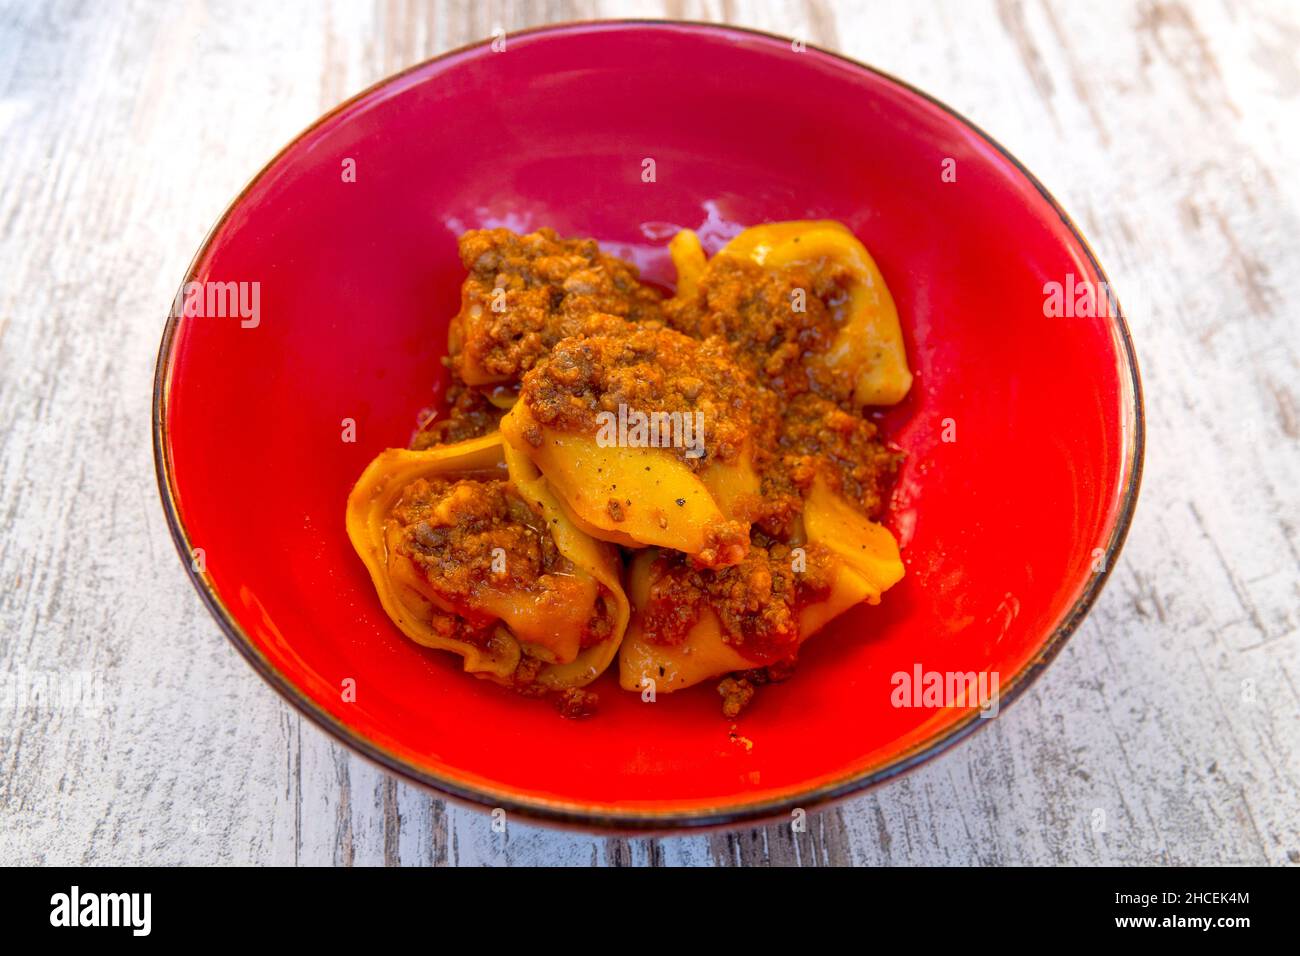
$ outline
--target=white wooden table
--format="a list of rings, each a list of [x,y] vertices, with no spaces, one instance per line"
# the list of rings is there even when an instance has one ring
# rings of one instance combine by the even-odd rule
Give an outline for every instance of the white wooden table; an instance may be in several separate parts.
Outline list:
[[[697,863],[701,864],[1300,863],[1300,292],[1300,7],[1284,2],[1019,3],[646,2],[618,3],[337,2],[322,9],[294,3],[14,3],[0,12],[0,863]],[[225,204],[272,153],[326,108],[399,68],[472,40],[557,19],[664,15],[751,25],[839,50],[908,79],[976,120],[1041,176],[1087,232],[1127,308],[1146,380],[1149,433],[1143,498],[1122,559],[1094,612],[1039,683],[989,728],[911,775],[815,817],[797,838],[788,826],[663,840],[597,838],[512,824],[503,836],[481,814],[448,806],[352,757],[278,699],[227,644],[186,580],[165,527],[155,488],[149,430],[150,381],[165,310],[190,257]]]

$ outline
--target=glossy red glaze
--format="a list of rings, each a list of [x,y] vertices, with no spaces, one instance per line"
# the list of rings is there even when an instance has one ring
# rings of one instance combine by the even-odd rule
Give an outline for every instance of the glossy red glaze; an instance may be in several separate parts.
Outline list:
[[[1059,647],[1101,584],[1093,554],[1114,560],[1134,500],[1141,457],[1140,396],[1122,321],[1043,316],[1045,282],[1102,278],[1093,259],[1062,214],[1010,157],[944,107],[889,78],[832,55],[755,33],[694,25],[612,24],[578,25],[511,37],[503,54],[481,45],[423,65],[372,89],[317,123],[272,162],[232,207],[195,261],[189,280],[260,282],[260,324],[244,329],[237,319],[195,318],[173,323],[162,348],[156,428],[165,490],[181,549],[203,548],[207,568],[198,585],[240,650],[297,705],[370,757],[454,795],[558,819],[656,828],[736,820],[811,804],[890,776],[977,725],[971,711],[892,707],[895,671],[998,671],[1004,704]],[[710,252],[739,226],[802,217],[845,221],[874,253],[899,305],[916,379],[910,398],[883,419],[887,432],[908,454],[890,523],[901,539],[908,576],[877,608],[863,607],[809,642],[794,680],[762,691],[731,738],[711,685],[646,704],[602,677],[600,716],[580,722],[460,673],[459,659],[414,646],[387,620],[343,529],[349,487],[378,450],[408,443],[420,409],[435,403],[446,379],[440,365],[462,275],[455,239],[466,228],[497,224],[595,237],[667,283],[666,225],[701,228]],[[356,420],[356,443],[340,440],[345,418]],[[356,703],[340,699],[344,679],[356,680]],[[956,159],[956,182],[941,179],[944,158]],[[656,182],[642,182],[643,159],[655,159]],[[356,182],[341,177],[345,159],[356,160]],[[954,424],[956,441],[942,442],[945,418]]]

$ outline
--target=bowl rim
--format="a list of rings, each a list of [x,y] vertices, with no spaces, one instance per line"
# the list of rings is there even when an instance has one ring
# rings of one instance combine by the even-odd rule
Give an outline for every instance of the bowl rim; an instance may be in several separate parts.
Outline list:
[[[173,348],[180,317],[169,311],[157,357],[152,394],[152,435],[156,477],[167,524],[187,575],[222,631],[253,669],[291,705],[339,742],[384,769],[456,803],[479,810],[501,808],[530,822],[575,829],[647,834],[713,829],[776,819],[795,809],[823,809],[910,771],[963,740],[984,723],[976,709],[874,769],[852,773],[781,796],[724,804],[712,809],[669,810],[588,808],[577,802],[519,794],[470,783],[420,767],[351,728],[311,699],[268,659],[243,630],[205,574],[194,569],[188,531],[180,518],[168,426],[168,405],[173,369]],[[982,128],[945,103],[892,74],[818,45],[801,40],[805,47],[884,80],[927,101],[986,142],[1036,189],[1079,245],[1110,297],[1112,330],[1119,342],[1120,380],[1131,389],[1132,405],[1121,409],[1123,430],[1131,426],[1131,448],[1123,465],[1128,473],[1115,522],[1105,548],[1106,560],[1039,649],[999,692],[999,715],[1031,685],[1060,652],[1090,610],[1116,564],[1132,522],[1142,478],[1145,444],[1145,416],[1141,378],[1130,331],[1112,284],[1084,235],[1046,187],[1014,156]],[[291,149],[338,114],[391,84],[439,62],[492,44],[493,36],[427,58],[378,81],[325,112],[285,144],[241,189],[208,231],[190,263],[180,288],[184,289],[220,231],[251,190]],[[506,39],[605,28],[679,29],[792,43],[792,38],[757,29],[702,21],[643,18],[616,18],[553,23],[508,33]]]

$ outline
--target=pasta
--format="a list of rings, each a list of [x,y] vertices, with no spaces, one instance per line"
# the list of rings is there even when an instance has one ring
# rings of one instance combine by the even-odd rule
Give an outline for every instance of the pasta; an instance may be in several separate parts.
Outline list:
[[[852,606],[875,603],[905,575],[896,540],[880,522],[900,456],[883,443],[865,409],[901,401],[912,383],[896,307],[876,265],[861,242],[839,222],[770,223],[743,231],[710,259],[693,231],[679,231],[668,247],[678,273],[675,294],[666,298],[588,240],[563,240],[547,229],[523,237],[505,230],[478,230],[461,237],[461,258],[469,272],[449,335],[449,413],[417,434],[410,449],[388,449],[370,464],[348,498],[347,529],[389,616],[412,641],[461,655],[466,671],[526,693],[558,693],[562,713],[580,717],[594,710],[595,694],[584,689],[619,656],[618,684],[629,692],[672,693],[720,676],[724,713],[734,717],[760,684],[789,675],[804,641]]]
[[[853,378],[853,401],[858,405],[892,405],[902,400],[910,389],[912,378],[908,365],[898,315],[890,293],[873,258],[859,240],[841,223],[830,221],[796,221],[759,226],[743,232],[720,250],[719,256],[746,258],[765,268],[774,270],[798,265],[842,274],[845,312],[827,352],[808,357],[813,365],[847,373]]]
[[[622,323],[594,334],[567,338],[523,376],[519,400],[502,422],[504,439],[548,475],[575,517],[589,534],[629,547],[659,545],[682,550],[707,566],[725,566],[741,560],[748,546],[749,514],[758,504],[760,486],[753,459],[766,413],[763,397],[753,380],[739,374],[721,342],[700,342],[666,328]]]
[[[513,483],[508,480],[501,437],[496,434],[420,451],[389,449],[373,460],[352,490],[347,506],[347,530],[372,579],[386,613],[416,643],[461,655],[466,671],[518,689],[563,690],[585,686],[611,664],[630,616],[617,552],[571,526],[541,475]]]
[[[803,511],[804,534],[796,546],[769,545],[754,564],[735,575],[698,570],[659,551],[643,551],[632,560],[628,581],[629,596],[638,610],[627,632],[620,657],[620,682],[625,690],[641,690],[651,685],[659,692],[678,690],[723,674],[754,669],[793,657],[801,643],[839,614],[860,603],[878,604],[882,593],[902,579],[904,571],[895,539],[884,527],[865,518],[819,480],[815,480]],[[746,584],[755,579],[781,582],[756,601]]]

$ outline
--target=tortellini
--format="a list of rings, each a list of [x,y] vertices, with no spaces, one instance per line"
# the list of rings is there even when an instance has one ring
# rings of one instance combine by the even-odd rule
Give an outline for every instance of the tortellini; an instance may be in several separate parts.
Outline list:
[[[837,331],[827,351],[807,354],[805,362],[850,375],[853,383],[852,397],[858,406],[894,405],[909,392],[913,377],[909,367],[900,323],[894,300],[875,262],[863,244],[843,224],[828,220],[777,222],[746,229],[719,250],[716,257],[745,259],[769,270],[801,265],[814,271],[830,269],[842,270],[847,282]],[[693,291],[699,281],[698,239],[679,234],[671,244],[674,261],[687,278],[687,289]]]
[[[837,426],[835,397],[862,406],[895,404],[908,393],[912,380],[894,301],[869,253],[844,225],[826,220],[768,224],[745,230],[707,261],[696,234],[683,230],[672,241],[669,249],[678,272],[678,292],[667,309],[670,321],[698,336],[724,334],[772,388],[784,390],[795,416],[783,418],[774,441],[778,447],[790,446],[796,465],[770,482],[773,488],[797,488],[795,531],[782,539],[765,539],[765,551],[737,568],[694,568],[666,558],[667,550],[641,551],[630,563],[628,591],[635,610],[620,655],[620,684],[627,690],[669,692],[734,672],[747,672],[796,655],[799,644],[836,617],[859,603],[878,603],[882,593],[903,578],[904,571],[895,537],[826,478],[847,463],[869,473],[883,461],[873,427],[858,420]],[[836,324],[820,339],[815,317],[801,322],[784,313],[800,303],[783,295],[813,290],[794,288],[795,276],[760,293],[740,289],[755,265],[766,273],[782,270],[821,279],[838,293],[824,314]],[[828,398],[800,393],[834,377],[789,378],[790,357],[777,361],[782,350],[804,369],[837,373],[850,383],[843,392]],[[749,274],[730,268],[731,259],[752,263]],[[655,602],[672,602],[673,614],[660,615]],[[808,560],[822,565],[816,568],[797,567]],[[693,599],[699,606],[681,608]]]
[[[744,230],[709,259],[696,233],[683,229],[669,243],[678,283],[671,299],[639,281],[635,268],[600,252],[592,240],[563,240],[547,229],[523,236],[499,229],[468,232],[459,244],[468,275],[449,334],[450,414],[416,436],[416,450],[388,449],[370,464],[348,497],[347,530],[389,616],[412,641],[460,655],[466,671],[524,692],[557,691],[577,695],[619,656],[619,684],[627,691],[668,693],[725,675],[772,673],[793,663],[802,642],[855,605],[874,604],[905,575],[897,541],[880,519],[899,457],[881,441],[864,408],[901,402],[913,383],[895,303],[870,253],[846,227],[830,220],[771,223]]]
[[[737,563],[748,550],[750,516],[761,504],[760,479],[754,464],[755,450],[773,424],[762,393],[725,355],[725,342],[703,343],[666,328],[627,325],[622,329],[566,339],[524,376],[519,400],[500,423],[505,442],[548,478],[575,523],[592,536],[630,548],[660,545],[690,554],[702,565],[721,567]]]
[[[887,528],[868,520],[817,480],[807,500],[803,517],[806,536],[798,546],[779,548],[780,559],[792,566],[790,580],[803,576],[816,582],[810,595],[777,591],[767,596],[768,603],[786,599],[790,616],[783,644],[749,647],[744,634],[726,632],[722,617],[733,618],[728,601],[752,602],[753,598],[728,581],[706,593],[684,634],[662,640],[647,632],[647,623],[654,618],[652,592],[662,551],[643,551],[632,560],[628,577],[628,594],[635,610],[620,652],[620,685],[627,691],[655,688],[656,693],[670,693],[716,677],[757,668],[793,656],[799,645],[836,617],[860,603],[878,604],[883,593],[905,576],[897,543]],[[715,572],[704,572],[704,583],[711,586],[717,578]],[[761,569],[763,578],[773,578],[771,566]],[[680,605],[672,613],[681,614]]]
[[[630,614],[616,549],[596,541],[572,525],[544,479],[510,481],[499,432],[485,437],[419,451],[388,449],[372,461],[352,491],[347,505],[347,531],[368,570],[386,613],[415,642],[461,655],[466,671],[511,686],[533,685],[550,690],[585,686],[608,667],[621,641]]]

